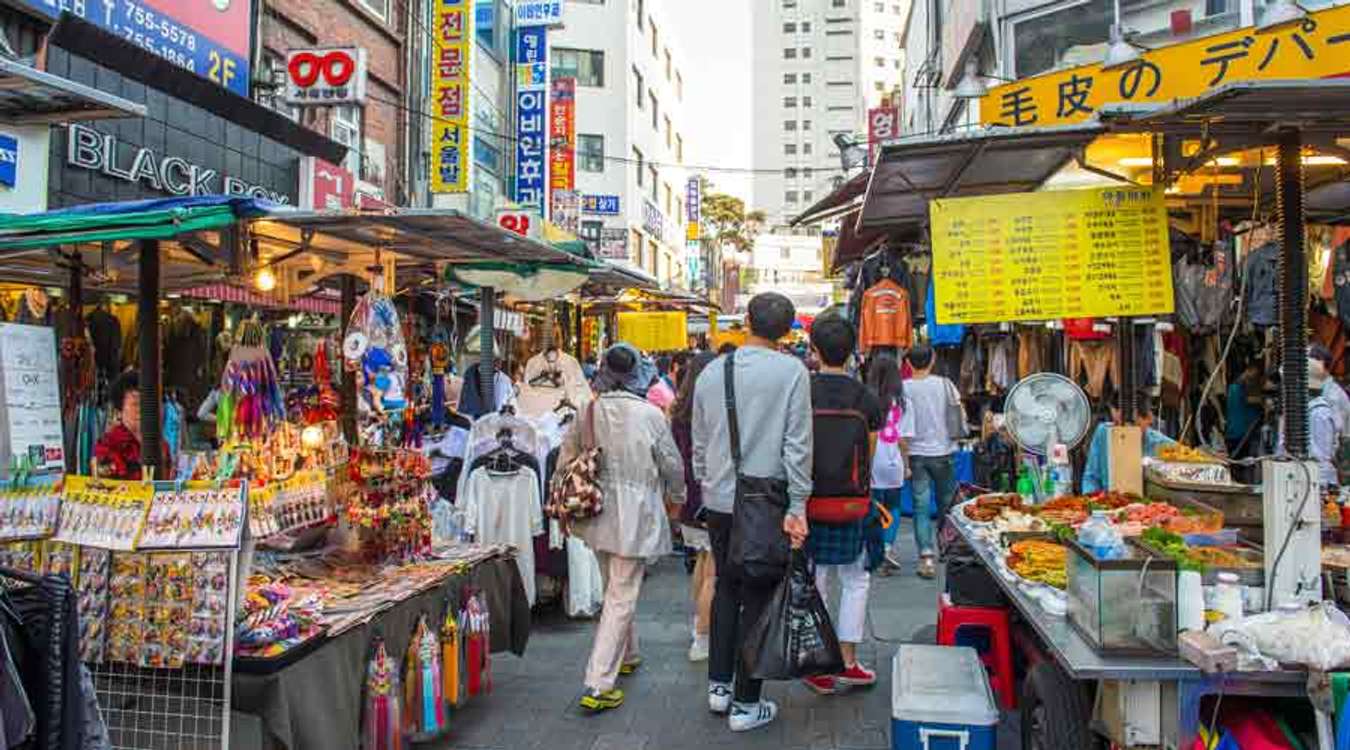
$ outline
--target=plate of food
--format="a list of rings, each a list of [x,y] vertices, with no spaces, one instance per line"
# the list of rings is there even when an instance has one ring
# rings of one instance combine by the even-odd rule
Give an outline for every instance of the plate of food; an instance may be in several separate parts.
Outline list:
[[[1045,539],[1029,539],[1014,543],[1010,546],[1007,558],[1008,568],[1025,581],[1045,585],[1063,591],[1067,585],[1067,570],[1068,550],[1064,545]]]
[[[988,524],[1003,514],[1005,509],[1020,510],[1022,506],[1021,496],[1014,493],[989,493],[977,497],[963,505],[962,512],[967,521],[978,524]]]
[[[1074,526],[1083,522],[1089,516],[1089,499],[1081,496],[1068,496],[1053,499],[1030,510],[1048,524],[1055,525]]]

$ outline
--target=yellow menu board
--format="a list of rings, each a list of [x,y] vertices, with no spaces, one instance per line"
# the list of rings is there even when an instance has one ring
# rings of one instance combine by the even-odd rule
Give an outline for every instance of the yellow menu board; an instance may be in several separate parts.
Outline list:
[[[671,351],[681,350],[687,348],[687,317],[685,312],[622,312],[617,314],[618,340],[629,343],[646,352]]]
[[[1128,186],[933,200],[930,205],[937,323],[986,323],[1022,320],[1153,315],[1171,313],[1174,307],[1167,218],[1162,189]]]

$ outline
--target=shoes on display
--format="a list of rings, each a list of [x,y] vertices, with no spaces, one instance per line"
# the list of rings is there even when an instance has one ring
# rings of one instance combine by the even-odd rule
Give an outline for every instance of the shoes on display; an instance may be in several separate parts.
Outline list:
[[[709,709],[712,713],[719,714],[724,714],[728,712],[731,707],[733,694],[729,683],[710,682],[708,692]]]
[[[688,653],[689,662],[699,662],[706,661],[709,657],[709,642],[707,636],[695,636]]]
[[[593,712],[597,712],[617,708],[624,703],[624,694],[622,690],[615,689],[603,692],[589,690],[580,700],[581,707]]]
[[[828,675],[819,675],[810,677],[803,678],[802,682],[808,688],[819,695],[829,695],[837,692],[837,684],[834,676]]]
[[[875,685],[877,678],[876,672],[866,668],[860,663],[856,663],[833,677],[834,681],[841,685],[853,687],[865,687]]]
[[[756,703],[733,703],[731,710],[731,714],[729,718],[729,727],[731,731],[736,732],[750,731],[769,724],[777,717],[778,707],[774,702],[766,699],[762,699]]]

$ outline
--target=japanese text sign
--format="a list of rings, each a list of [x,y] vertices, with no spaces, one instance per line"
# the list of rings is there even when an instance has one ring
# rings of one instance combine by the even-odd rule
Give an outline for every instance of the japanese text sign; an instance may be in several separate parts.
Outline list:
[[[572,191],[575,186],[575,103],[576,79],[572,77],[556,78],[552,83],[552,97],[550,105],[550,190]]]
[[[471,146],[469,127],[470,55],[474,38],[472,30],[473,13],[468,0],[435,0],[432,31],[434,38],[432,76],[432,108],[434,117],[431,132],[431,165],[430,188],[433,193],[467,193],[468,181],[469,150]]]
[[[930,204],[936,313],[939,324],[1166,314],[1174,310],[1167,217],[1162,190],[1145,187],[1112,187],[933,200]]]
[[[367,70],[367,54],[365,48],[301,49],[292,50],[287,54],[285,102],[301,106],[327,106],[365,101]]]
[[[1106,71],[1099,65],[1080,66],[995,87],[980,101],[980,119],[984,125],[1043,126],[1080,122],[1092,118],[1103,105],[1118,103],[1158,103],[1202,95],[1206,90],[1237,81],[1320,78],[1350,73],[1350,6],[1341,6],[1310,14],[1302,21],[1260,33],[1248,28],[1144,52],[1136,61]]]
[[[621,312],[616,315],[618,332],[617,338],[647,352],[673,351],[687,348],[687,315],[683,312]]]
[[[587,194],[582,196],[581,203],[581,210],[583,214],[602,215],[619,215],[621,205],[620,196],[616,195]]]
[[[547,110],[548,92],[546,76],[531,76],[530,78],[520,77],[516,95],[516,167],[512,197],[515,202],[544,214],[547,159]],[[546,26],[533,26],[517,29],[516,33],[515,58],[518,71],[527,66],[547,71]]]

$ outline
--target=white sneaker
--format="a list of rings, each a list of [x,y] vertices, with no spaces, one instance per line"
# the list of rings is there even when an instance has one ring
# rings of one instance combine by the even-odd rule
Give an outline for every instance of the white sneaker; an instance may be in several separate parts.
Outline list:
[[[725,714],[730,710],[733,696],[731,687],[728,683],[710,682],[708,692],[709,709],[712,713],[719,714]]]
[[[729,729],[734,732],[742,732],[754,730],[770,723],[776,718],[778,711],[777,705],[773,701],[762,699],[757,703],[748,704],[742,703],[733,703],[729,720]]]
[[[699,662],[706,661],[709,657],[709,642],[707,636],[695,636],[688,652],[689,661],[694,662]]]

